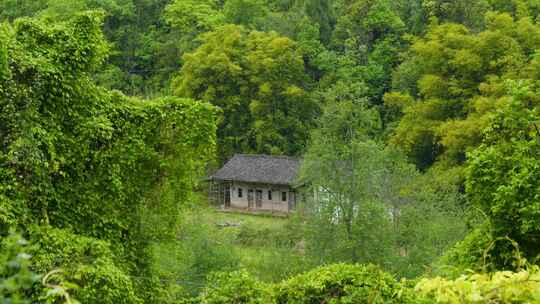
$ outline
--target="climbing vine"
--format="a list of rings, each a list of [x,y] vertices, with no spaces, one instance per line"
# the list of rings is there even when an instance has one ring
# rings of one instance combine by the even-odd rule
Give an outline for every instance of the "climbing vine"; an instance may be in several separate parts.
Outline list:
[[[126,97],[119,92],[108,91],[94,84],[90,74],[105,60],[109,48],[101,32],[102,14],[94,12],[78,15],[63,23],[52,25],[31,19],[19,19],[12,25],[3,25],[0,34],[0,232],[5,235],[9,229],[19,229],[34,242],[34,267],[42,272],[63,267],[70,260],[69,268],[81,287],[80,296],[94,298],[104,293],[103,303],[133,303],[143,299],[150,301],[147,289],[153,288],[148,270],[148,240],[155,236],[156,229],[144,225],[144,219],[155,211],[172,210],[180,203],[187,201],[206,163],[214,154],[216,108],[206,103],[180,98],[163,98],[149,101]],[[105,275],[118,294],[112,295],[103,289],[108,285],[92,281]],[[171,200],[157,202],[154,195],[164,188],[171,193]],[[91,249],[97,244],[105,249],[92,256]],[[166,230],[166,224],[175,222],[170,216],[160,231]],[[132,282],[131,276],[145,278]],[[130,290],[131,283],[139,287]]]

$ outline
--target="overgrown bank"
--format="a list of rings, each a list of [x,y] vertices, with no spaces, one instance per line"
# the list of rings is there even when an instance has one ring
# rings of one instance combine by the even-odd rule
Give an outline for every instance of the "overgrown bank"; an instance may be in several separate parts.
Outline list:
[[[0,28],[0,227],[2,239],[11,231],[19,231],[32,245],[25,251],[31,255],[32,271],[42,274],[61,268],[54,278],[56,283],[70,282],[80,287],[73,290],[73,296],[84,303],[161,303],[159,282],[150,269],[149,243],[154,239],[170,237],[170,229],[176,222],[175,211],[179,202],[188,201],[199,176],[214,152],[217,109],[208,104],[188,99],[168,98],[146,101],[126,97],[119,92],[109,91],[95,85],[90,74],[107,56],[108,46],[101,31],[102,17],[98,12],[74,16],[68,22],[52,25],[30,19],[20,19],[11,26],[4,23]],[[35,302],[40,301],[40,286],[33,284],[32,289],[22,292]],[[17,292],[8,290],[2,296],[9,301],[17,298]],[[14,271],[8,269],[2,277]]]

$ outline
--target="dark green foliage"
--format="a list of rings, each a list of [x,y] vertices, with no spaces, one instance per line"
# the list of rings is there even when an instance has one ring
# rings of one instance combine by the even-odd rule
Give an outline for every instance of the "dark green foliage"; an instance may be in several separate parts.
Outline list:
[[[318,25],[320,32],[320,39],[322,43],[327,44],[330,42],[331,36],[335,26],[336,20],[336,15],[335,10],[333,6],[333,2],[329,0],[305,0],[304,3],[306,13],[309,17],[312,22]]]
[[[17,18],[27,16],[32,16],[37,12],[45,8],[47,4],[47,0],[24,1],[16,0],[4,0],[0,2],[0,20],[4,20],[7,19],[11,21]]]
[[[256,27],[257,23],[260,23],[262,18],[264,18],[268,12],[263,1],[259,0],[226,0],[223,11],[227,22],[232,24],[236,24],[244,26],[250,28]]]

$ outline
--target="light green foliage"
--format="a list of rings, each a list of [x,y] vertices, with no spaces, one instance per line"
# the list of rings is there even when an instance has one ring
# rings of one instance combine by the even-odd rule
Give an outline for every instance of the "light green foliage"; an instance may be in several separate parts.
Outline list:
[[[27,296],[33,285],[40,280],[40,276],[30,270],[30,260],[31,256],[23,251],[23,247],[27,242],[19,236],[11,234],[3,238],[0,244],[0,302],[4,303],[23,304],[31,303]]]
[[[540,281],[540,275],[536,266],[527,271],[523,270],[518,272],[513,273],[508,271],[489,274],[480,274],[464,275],[454,281],[438,277],[437,278],[423,279],[417,284],[414,290],[425,303],[457,304],[482,303],[537,303],[539,299]]]
[[[202,36],[203,44],[194,52],[184,56],[185,63],[174,82],[175,93],[180,96],[202,99],[218,106],[223,109],[223,119],[218,129],[219,155],[224,159],[237,152],[269,153],[294,155],[301,151],[307,138],[307,132],[313,120],[317,107],[306,92],[309,83],[304,68],[302,57],[295,42],[276,33],[250,32],[239,26],[227,25]]]
[[[346,260],[352,262],[365,261],[376,256],[383,258],[384,254],[379,251],[388,247],[388,238],[384,236],[390,227],[390,222],[386,221],[383,206],[375,204],[370,187],[377,184],[370,174],[377,163],[373,158],[377,157],[382,148],[372,141],[367,141],[369,132],[377,127],[378,119],[376,111],[368,109],[361,103],[343,100],[335,103],[330,103],[325,108],[317,129],[313,131],[309,148],[303,159],[299,182],[310,186],[306,193],[316,192],[312,200],[309,195],[305,206],[310,222],[307,233],[308,249],[323,263]],[[368,234],[377,235],[370,246],[373,250],[358,250],[364,246],[362,243]],[[369,216],[371,221],[365,221]]]
[[[430,173],[413,179],[412,184],[400,190],[399,195],[409,202],[400,207],[396,230],[400,253],[399,257],[394,259],[389,269],[394,273],[409,278],[413,278],[431,272],[432,264],[448,252],[456,242],[461,240],[469,231],[466,220],[466,216],[474,213],[463,206],[463,196],[453,182]]]
[[[399,282],[391,275],[372,265],[355,265],[335,264],[317,268],[276,284],[263,284],[251,277],[244,271],[217,274],[211,277],[213,284],[209,285],[201,296],[187,300],[181,303],[273,303],[277,304],[294,303],[298,304],[305,303],[405,303],[426,304],[439,303],[444,304],[473,303],[538,303],[539,271],[537,266],[516,272],[497,272],[490,274],[475,274],[463,275],[453,280],[438,277],[421,279],[418,283],[403,280]]]
[[[537,271],[487,274],[498,269],[520,270],[540,257],[538,189],[539,129],[540,30],[537,21],[540,10],[539,0],[334,0],[46,0],[26,1],[0,0],[0,42],[0,236],[15,228],[33,243],[23,251],[33,255],[29,261],[12,237],[3,238],[0,250],[0,301],[59,303],[75,298],[83,303],[171,303],[204,291],[189,303],[396,303],[538,302]],[[293,218],[271,221],[267,218],[247,219],[200,209],[199,182],[218,146],[220,161],[235,153],[304,154],[302,176],[308,199]],[[316,265],[345,261],[374,263],[400,277],[439,274],[454,278],[469,270],[483,273],[454,279],[425,279],[413,291],[373,266],[333,265],[295,276]],[[161,97],[143,101],[106,88],[122,89],[127,95],[160,96],[172,91],[177,97]],[[423,173],[417,171],[394,146],[404,151]],[[30,269],[44,275],[41,285]],[[246,268],[243,272],[211,273]],[[240,223],[220,225],[231,218]],[[389,139],[389,148],[380,141]]]
[[[387,95],[386,104],[399,105],[399,99],[408,101],[411,97],[415,101],[402,104],[403,116],[396,129],[391,142],[401,147],[421,169],[427,168],[437,161],[447,167],[464,164],[465,154],[479,145],[490,114],[498,107],[508,101],[504,85],[504,79],[529,78],[536,79],[536,60],[535,50],[540,42],[540,29],[530,18],[514,19],[508,14],[487,13],[486,18],[486,30],[477,34],[472,33],[464,26],[457,24],[432,25],[424,38],[413,38],[407,61],[400,66],[394,77],[394,85],[402,94]]]
[[[224,16],[220,10],[219,10],[217,1],[212,0],[204,1],[196,1],[176,0],[167,5],[164,11],[165,20],[173,27],[178,29],[183,35],[189,35],[191,39],[198,34],[212,30],[217,26],[222,24]]]
[[[467,172],[466,190],[469,200],[485,214],[491,226],[492,238],[508,237],[517,242],[525,257],[531,259],[537,258],[540,253],[537,223],[540,219],[540,202],[538,196],[540,192],[540,168],[538,161],[540,150],[540,134],[538,125],[540,121],[538,92],[535,86],[531,87],[524,84],[516,84],[511,89],[512,100],[497,112],[490,121],[489,126],[486,130],[483,144],[470,155],[469,166]],[[512,264],[513,258],[511,250],[512,246],[506,242],[497,242],[489,253],[492,257],[492,262],[496,268],[516,268]]]
[[[93,238],[77,235],[61,229],[50,229],[44,228],[39,233],[35,233],[31,242],[31,250],[33,269],[41,273],[45,273],[52,269],[61,269],[61,278],[79,286],[73,293],[74,297],[83,303],[93,302],[98,303],[142,303],[135,294],[133,283],[127,273],[113,261],[114,256],[107,242]]]
[[[202,292],[203,288],[209,284],[208,275],[216,271],[229,272],[238,269],[246,269],[250,275],[267,284],[279,281],[302,272],[311,267],[310,260],[304,255],[301,243],[302,235],[296,221],[284,218],[261,215],[226,213],[199,206],[194,210],[182,209],[180,220],[175,232],[177,237],[172,241],[167,239],[153,245],[154,272],[168,285],[167,299],[175,301],[187,296],[194,296]]]
[[[248,272],[240,270],[238,271],[227,273],[217,273],[209,277],[209,284],[201,294],[199,303],[204,304],[225,304],[229,303],[248,304],[257,304],[268,303],[268,294],[263,284],[252,277]]]
[[[412,164],[408,164],[403,154],[389,147],[385,147],[370,138],[377,137],[380,124],[377,112],[373,109],[366,108],[361,99],[353,102],[360,91],[348,90],[341,88],[326,96],[329,101],[319,122],[319,127],[312,132],[310,145],[304,157],[299,182],[307,185],[306,200],[303,211],[306,223],[304,230],[307,252],[319,263],[346,261],[379,264],[404,276],[415,276],[423,271],[424,267],[440,256],[446,248],[464,235],[463,211],[458,206],[460,198],[456,188],[444,183],[437,184],[428,177],[422,179]]]
[[[464,239],[456,243],[452,248],[448,249],[440,259],[434,263],[434,273],[438,275],[443,275],[446,277],[457,277],[468,271],[493,271],[497,268],[492,263],[492,258],[490,255],[489,248],[496,244],[491,230],[490,226],[484,223],[468,233]],[[506,240],[502,240],[507,249],[510,244]],[[514,253],[510,248],[509,252]]]
[[[405,293],[401,291],[402,287],[392,276],[372,265],[365,266],[359,265],[353,265],[337,264],[318,268],[306,273],[292,278],[281,283],[276,286],[273,296],[276,304],[295,303],[299,304],[306,303],[359,303],[408,303],[408,297]]]

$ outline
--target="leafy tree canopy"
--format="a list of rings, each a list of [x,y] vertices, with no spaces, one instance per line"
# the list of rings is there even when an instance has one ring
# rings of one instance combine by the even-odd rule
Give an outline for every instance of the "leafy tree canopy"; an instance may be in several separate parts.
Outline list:
[[[226,25],[202,36],[202,45],[195,51],[184,56],[185,63],[174,82],[174,88],[176,95],[204,100],[220,107],[223,111],[223,119],[218,130],[218,134],[220,157],[226,158],[239,151],[247,152],[295,155],[302,151],[307,138],[307,132],[318,109],[306,91],[310,85],[310,80],[306,74],[302,55],[296,43],[290,39],[272,32],[268,33],[247,30],[240,26]]]
[[[536,50],[540,42],[540,28],[528,17],[514,19],[509,14],[487,13],[486,18],[486,30],[476,34],[459,24],[433,24],[424,38],[413,38],[408,58],[396,71],[393,82],[396,92],[386,95],[385,100],[387,107],[400,109],[403,113],[391,142],[401,147],[420,168],[425,168],[436,162],[443,163],[448,167],[462,164],[465,159],[465,154],[478,146],[482,137],[482,131],[486,126],[490,113],[508,101],[504,84],[507,79],[537,79],[537,61]]]

